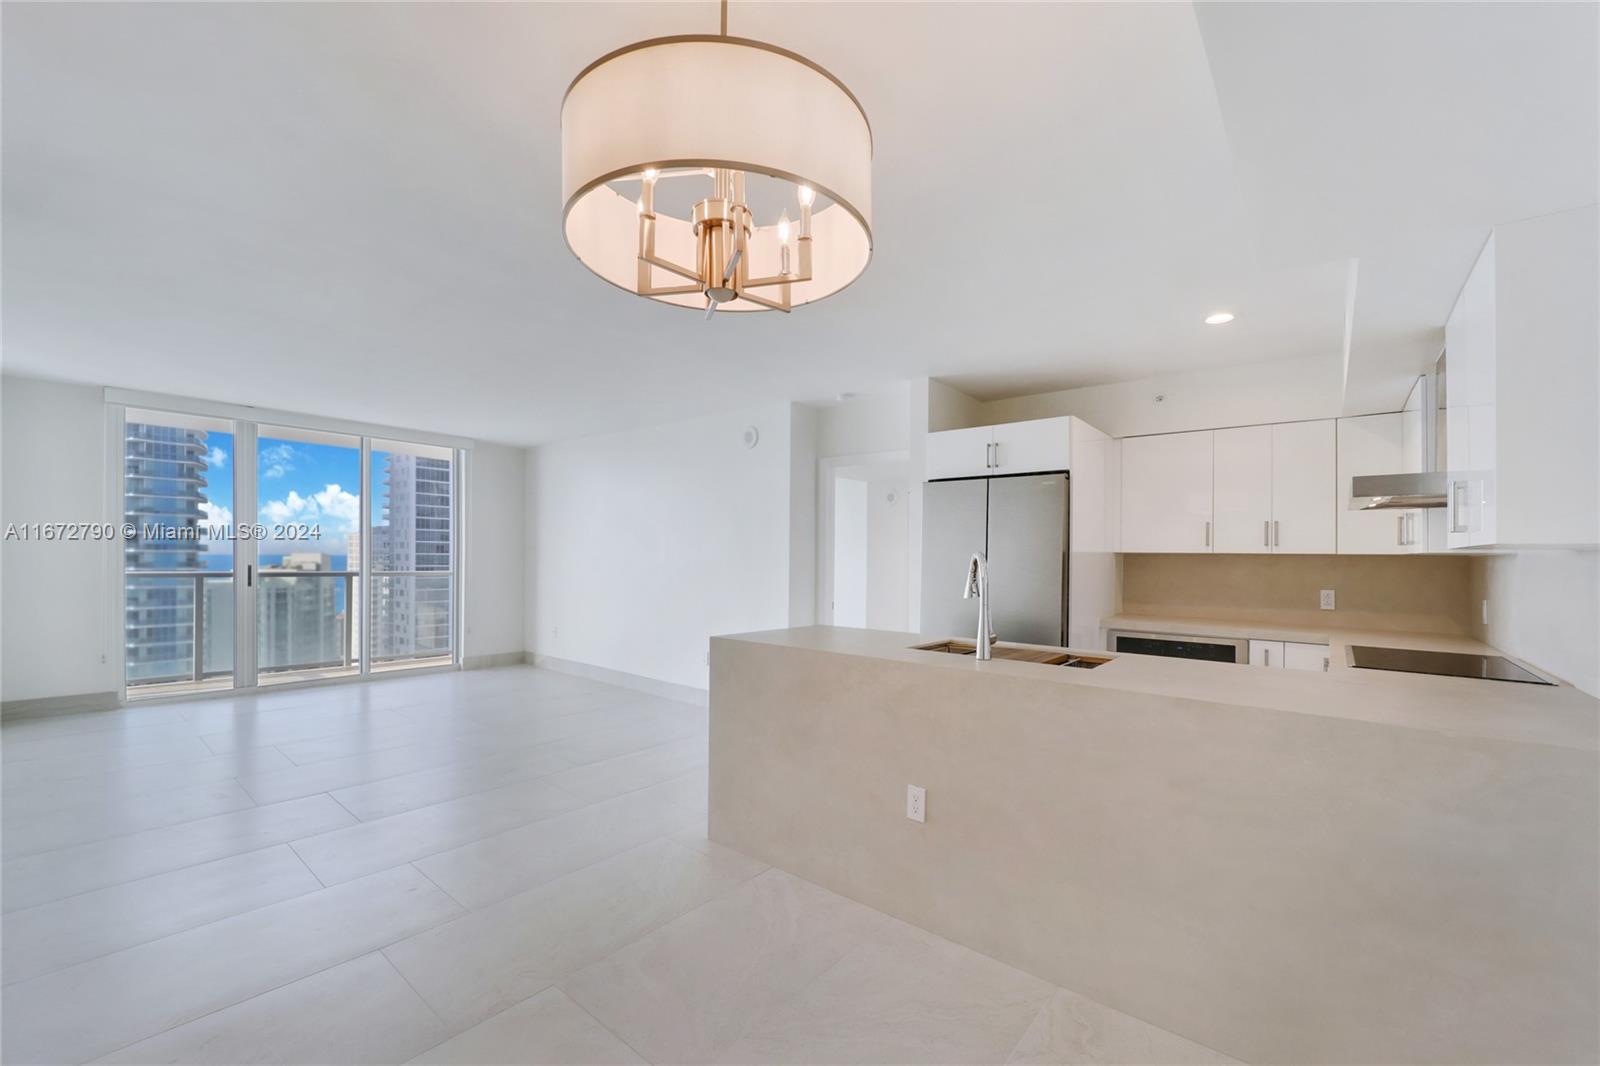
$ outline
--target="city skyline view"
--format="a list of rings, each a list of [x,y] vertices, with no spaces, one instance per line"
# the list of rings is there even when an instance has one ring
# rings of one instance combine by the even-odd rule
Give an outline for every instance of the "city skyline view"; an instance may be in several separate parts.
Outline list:
[[[452,564],[453,457],[445,450],[376,442],[370,447],[369,510],[362,512],[359,445],[283,439],[264,426],[256,444],[256,505],[247,523],[267,532],[255,551],[261,577],[251,589],[257,621],[257,667],[264,675],[285,676],[306,670],[348,672],[359,668],[362,648],[373,663],[435,659],[452,653]],[[123,517],[140,532],[123,547],[127,577],[126,657],[129,683],[150,684],[224,677],[233,672],[233,616],[235,552],[236,437],[226,430],[167,423],[154,414],[127,421]],[[362,518],[370,520],[371,558],[361,559]],[[368,595],[359,594],[359,577],[352,570],[372,579]],[[187,570],[217,575],[191,579]]]

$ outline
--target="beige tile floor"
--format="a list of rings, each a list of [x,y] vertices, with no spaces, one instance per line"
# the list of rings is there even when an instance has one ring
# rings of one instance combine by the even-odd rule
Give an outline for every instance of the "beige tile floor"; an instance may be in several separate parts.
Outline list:
[[[3,1059],[9,1063],[107,1062],[280,1063],[938,1062],[1228,1063],[1214,1052],[707,841],[706,714],[702,709],[562,674],[522,667],[130,707],[119,711],[6,722],[0,729],[3,793]]]

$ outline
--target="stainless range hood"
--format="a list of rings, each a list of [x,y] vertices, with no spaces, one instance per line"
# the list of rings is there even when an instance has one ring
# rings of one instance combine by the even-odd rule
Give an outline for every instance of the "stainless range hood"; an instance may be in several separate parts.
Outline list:
[[[1444,410],[1447,375],[1447,354],[1440,354],[1431,374],[1423,375],[1418,384],[1422,417],[1423,471],[1377,475],[1358,475],[1351,478],[1350,510],[1447,508],[1450,488],[1447,460]]]
[[[1426,508],[1446,507],[1449,475],[1441,472],[1356,476],[1352,478],[1351,510],[1366,510]]]

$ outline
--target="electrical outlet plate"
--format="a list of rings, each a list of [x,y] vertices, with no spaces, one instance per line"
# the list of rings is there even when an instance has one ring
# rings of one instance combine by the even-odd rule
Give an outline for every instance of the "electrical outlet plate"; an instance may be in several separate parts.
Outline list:
[[[925,790],[921,787],[908,784],[906,802],[906,818],[920,823],[925,822],[926,803]]]
[[[1319,607],[1323,610],[1335,610],[1335,590],[1331,589],[1324,589],[1320,591]]]

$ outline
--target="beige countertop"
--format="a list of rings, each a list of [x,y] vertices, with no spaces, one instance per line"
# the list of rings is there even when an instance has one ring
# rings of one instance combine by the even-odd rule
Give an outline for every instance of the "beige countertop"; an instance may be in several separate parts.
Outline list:
[[[1461,636],[1345,630],[1319,631],[1277,626],[1241,626],[1239,622],[1214,624],[1208,620],[1118,616],[1107,620],[1106,628],[1143,628],[1154,631],[1329,643],[1331,663],[1328,673],[1267,668],[1140,655],[1118,655],[1098,649],[1068,649],[1085,654],[1111,657],[1112,661],[1092,670],[997,659],[980,663],[968,656],[917,650],[913,646],[945,637],[885,631],[813,626],[713,638],[921,664],[934,668],[993,673],[1082,689],[1111,688],[1207,702],[1270,709],[1468,736],[1600,751],[1600,701],[1566,685],[1549,686],[1345,668],[1343,648],[1350,643],[1468,652],[1494,651],[1485,645]]]

